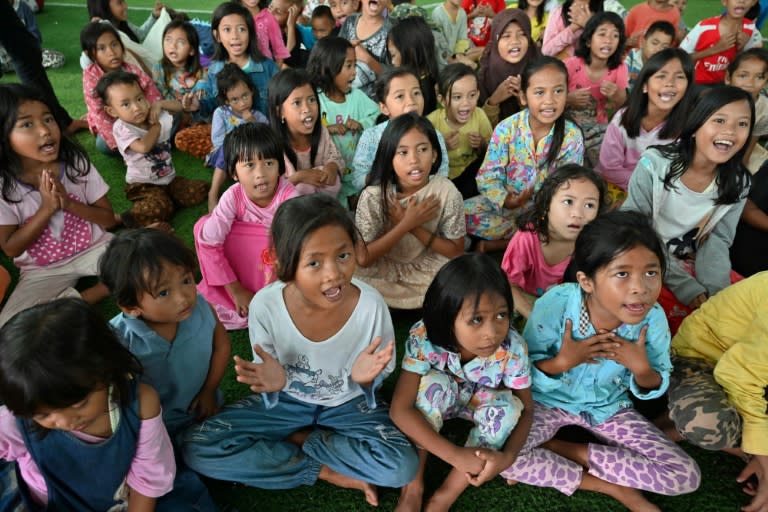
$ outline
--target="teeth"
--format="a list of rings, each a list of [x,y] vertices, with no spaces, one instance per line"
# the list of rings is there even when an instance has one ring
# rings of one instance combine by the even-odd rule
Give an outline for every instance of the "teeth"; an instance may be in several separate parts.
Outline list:
[[[326,297],[330,299],[334,299],[338,297],[341,293],[341,288],[339,287],[334,287],[323,291],[323,293]]]
[[[714,144],[719,145],[724,145],[729,147],[733,146],[733,142],[728,140],[716,140],[715,139]]]

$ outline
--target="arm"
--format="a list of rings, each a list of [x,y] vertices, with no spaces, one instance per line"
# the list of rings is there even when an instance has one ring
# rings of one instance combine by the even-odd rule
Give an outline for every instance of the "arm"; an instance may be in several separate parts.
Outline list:
[[[710,234],[698,249],[695,258],[696,278],[698,282],[706,288],[707,295],[711,296],[730,285],[730,278],[731,266],[729,250],[734,238],[737,226],[747,199],[743,196],[739,203],[728,206],[728,211],[716,224]]]
[[[600,148],[600,152],[598,170],[606,180],[627,191],[629,179],[633,169],[626,166],[626,147],[625,130],[618,124],[621,118],[622,112],[618,112],[614,117],[607,127],[603,142]]]
[[[44,170],[41,176],[38,189],[41,196],[41,203],[34,215],[19,225],[8,225],[0,226],[0,246],[7,256],[14,258],[25,252],[30,245],[37,241],[41,233],[45,230],[54,214],[62,208],[54,178],[49,170]]]
[[[477,174],[476,181],[479,192],[489,200],[500,211],[503,207],[509,192],[506,186],[506,168],[510,163],[510,145],[508,140],[510,129],[503,120],[495,129],[489,142],[485,158]]]
[[[562,6],[558,6],[550,14],[547,25],[545,29],[543,37],[542,54],[550,56],[555,56],[568,47],[574,44],[577,40],[584,28],[572,23],[566,26],[562,20],[561,12]]]
[[[514,310],[527,319],[531,313],[533,305],[530,295],[517,285],[511,284],[511,289],[513,300]]]
[[[419,226],[410,231],[412,234],[429,249],[450,259],[463,254],[464,250],[464,238],[449,239],[441,237],[429,231],[421,226]]]
[[[282,60],[290,57],[290,53],[289,48],[293,49],[296,44],[295,16],[298,12],[298,8],[293,4],[289,9],[289,18],[287,22],[286,31],[288,35],[288,43],[294,43],[288,48],[283,40],[281,29],[271,12],[267,14],[270,19],[267,28],[270,47],[272,51],[273,57],[279,67]],[[291,20],[291,13],[295,13],[293,23]],[[291,42],[291,35],[293,40]]]
[[[114,227],[117,223],[113,209],[109,200],[106,195],[97,200],[91,204],[85,204],[77,201],[71,200],[64,190],[63,185],[59,185],[62,191],[62,209],[71,213],[88,221],[99,225],[106,229]]]
[[[741,218],[742,221],[753,227],[764,231],[768,231],[768,215],[757,206],[751,199],[747,199]]]
[[[211,140],[213,148],[218,148],[222,147],[226,133],[226,128],[225,115],[226,117],[225,107],[221,106],[214,111],[212,119]]]
[[[136,139],[129,144],[128,148],[138,153],[145,154],[152,150],[156,145],[161,133],[161,126],[158,122],[150,126],[145,135]]]
[[[218,405],[216,399],[216,394],[220,383],[226,371],[231,352],[231,343],[226,330],[216,316],[215,311],[212,306],[208,306],[215,320],[215,325],[213,335],[213,346],[208,373],[201,389],[191,403],[189,407],[190,411],[197,409],[197,420],[202,420],[218,412]]]

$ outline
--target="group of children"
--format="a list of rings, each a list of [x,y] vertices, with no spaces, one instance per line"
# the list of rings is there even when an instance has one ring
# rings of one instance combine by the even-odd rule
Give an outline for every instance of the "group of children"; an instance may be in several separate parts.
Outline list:
[[[314,39],[303,70],[296,64],[300,7],[284,0],[228,2],[216,7],[209,27],[168,15],[159,3],[141,30],[128,23],[124,1],[88,0],[92,20],[82,31],[84,93],[98,149],[125,160],[127,211],[115,214],[107,197],[108,186],[78,144],[63,136],[48,102],[34,88],[13,84],[0,86],[0,112],[6,120],[0,144],[0,246],[21,274],[0,315],[0,460],[0,506],[0,510],[106,510],[121,504],[132,510],[217,510],[198,474],[268,489],[310,485],[318,479],[362,491],[368,504],[378,505],[377,486],[401,488],[399,510],[448,510],[465,488],[496,478],[572,493],[581,488],[609,495],[632,510],[659,510],[641,491],[676,496],[697,490],[702,474],[676,440],[752,458],[740,478],[754,498],[747,511],[768,509],[764,348],[765,265],[752,244],[765,242],[768,223],[759,137],[768,133],[763,88],[768,80],[768,59],[753,24],[743,17],[749,0],[724,0],[725,13],[683,34],[678,8],[663,0],[651,0],[624,20],[597,0],[568,0],[544,16],[543,2],[521,1],[517,10],[472,3],[465,17],[457,0],[438,5],[430,22],[417,15],[400,18],[379,0],[330,2],[340,38],[322,29],[323,4],[310,12]],[[390,408],[376,393],[398,363],[390,309],[421,309],[424,317],[411,328]],[[219,387],[231,358],[228,330],[248,328],[253,361],[234,356],[235,378],[254,394],[226,407]],[[212,183],[176,175],[170,152],[202,134]],[[194,225],[194,253],[169,231],[174,209],[206,202],[210,210]],[[434,495],[424,498],[424,470],[429,453],[453,467]],[[652,422],[633,409],[630,394],[642,401],[668,396],[670,413]],[[456,417],[474,423],[464,447],[439,434],[444,420]],[[163,59],[150,63],[126,45],[147,43],[153,29],[161,33]],[[579,444],[555,437],[564,426],[580,426],[595,437]],[[121,312],[108,323],[90,305],[111,295]],[[214,40],[208,66],[201,65],[206,34]],[[74,288],[87,275],[99,277],[87,290]],[[504,250],[501,264],[483,253]],[[626,41],[638,46],[624,59]],[[689,412],[702,402],[708,414]]]

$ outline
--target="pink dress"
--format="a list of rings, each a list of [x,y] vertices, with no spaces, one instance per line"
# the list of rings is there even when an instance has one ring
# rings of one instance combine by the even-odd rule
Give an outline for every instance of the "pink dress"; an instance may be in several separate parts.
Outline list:
[[[572,258],[568,257],[553,265],[547,263],[541,248],[541,244],[537,232],[518,230],[509,242],[501,263],[501,267],[507,275],[511,284],[519,287],[527,293],[539,297],[551,287],[562,282],[564,273]]]
[[[260,52],[267,58],[273,61],[290,58],[290,53],[283,40],[281,29],[273,14],[267,9],[261,9],[259,13],[253,17],[257,38],[257,42]]]

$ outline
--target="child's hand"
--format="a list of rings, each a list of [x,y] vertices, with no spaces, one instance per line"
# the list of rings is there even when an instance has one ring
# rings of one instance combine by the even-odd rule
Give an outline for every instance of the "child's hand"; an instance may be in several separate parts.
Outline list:
[[[416,197],[412,196],[408,199],[403,218],[401,222],[405,223],[409,231],[424,224],[438,216],[440,207],[440,203],[439,199],[432,195],[430,195],[423,198],[419,201]]]
[[[254,345],[253,348],[255,353],[262,359],[261,363],[248,362],[237,356],[234,357],[235,365],[235,370],[237,375],[236,380],[249,386],[252,391],[256,393],[265,393],[276,392],[282,390],[286,383],[286,375],[282,365],[259,345]]]
[[[615,357],[615,350],[619,344],[613,341],[613,332],[601,333],[580,341],[575,341],[572,337],[571,333],[572,329],[572,320],[566,320],[565,325],[565,332],[563,336],[560,350],[555,359],[557,360],[560,373],[567,371],[583,363],[594,364],[600,363],[596,358],[611,358]]]
[[[500,473],[511,465],[513,461],[507,460],[507,456],[502,452],[486,448],[475,448],[475,455],[485,463],[480,473],[475,475],[467,475],[467,479],[470,485],[477,487],[494,478]]]
[[[388,201],[388,216],[391,221],[395,225],[401,222],[405,214],[405,209],[398,200],[391,198]]]
[[[443,137],[444,138],[447,150],[451,151],[452,150],[458,147],[459,143],[459,135],[458,131],[453,131]]]
[[[154,5],[153,12],[152,10],[152,15],[155,19],[159,17],[164,6],[163,3],[158,0],[157,0]]]
[[[355,51],[356,60],[358,60],[364,63],[368,63],[371,59],[371,55],[365,47],[360,40],[354,40],[352,43],[354,47]]]
[[[586,87],[587,88],[582,88],[576,89],[568,93],[567,98],[567,104],[574,108],[586,108],[590,106],[591,93],[590,88]]]
[[[201,421],[217,413],[219,409],[216,398],[216,390],[209,391],[204,389],[203,388],[195,397],[190,404],[188,410],[191,414],[196,411],[196,420]]]
[[[62,210],[69,210],[72,203],[72,199],[69,196],[62,182],[56,179],[51,176],[51,180],[55,188],[55,191],[59,200],[59,205]]]
[[[148,116],[148,121],[150,125],[158,124],[160,116],[162,109],[160,102],[156,102],[151,104],[150,109]]]
[[[530,187],[520,192],[513,188],[509,188],[503,206],[507,209],[515,209],[520,208],[526,205],[532,196],[534,191],[533,187]]]
[[[254,295],[255,294],[245,288],[238,282],[234,282],[226,287],[229,292],[234,303],[237,313],[242,317],[247,317],[249,309],[250,302]]]
[[[764,512],[768,511],[768,456],[764,455],[753,455],[751,460],[737,477],[737,481],[745,485],[743,491],[753,497],[749,505],[741,509],[745,512]],[[757,486],[747,481],[753,476],[757,478]]]
[[[346,129],[347,129],[353,132],[359,132],[363,130],[363,126],[358,122],[350,117],[348,117],[345,124]]]
[[[243,116],[244,121],[248,122],[252,122],[256,120],[255,116],[251,110],[248,110],[243,113],[242,118]]]
[[[58,191],[50,170],[44,169],[39,179],[38,190],[41,196],[41,202],[40,209],[52,215],[62,208],[60,195]]]
[[[465,474],[468,479],[473,476],[480,475],[485,467],[486,461],[477,456],[478,448],[468,447],[456,447],[454,454],[448,462],[459,471]]]
[[[488,100],[492,105],[498,105],[512,96],[519,96],[520,90],[520,78],[517,74],[512,76],[509,76],[499,84]]]
[[[340,124],[336,123],[336,124],[329,125],[325,128],[328,130],[329,134],[336,135],[344,135],[346,132],[346,128],[344,124]]]
[[[616,83],[609,81],[605,81],[601,83],[599,90],[606,98],[613,99],[615,94],[617,93],[619,89]]]
[[[312,169],[305,169],[296,171],[289,179],[292,184],[305,183],[320,188],[324,187],[326,184],[325,180],[326,176],[325,172],[320,169],[314,168]]]
[[[485,141],[479,132],[469,132],[467,135],[469,140],[470,146],[474,149],[478,149],[485,146]]]
[[[589,9],[588,5],[578,2],[574,2],[570,7],[568,15],[570,22],[580,28],[584,28],[587,22],[592,15],[591,11]]]
[[[188,92],[182,96],[181,102],[184,112],[193,112],[199,110],[200,106],[199,94],[196,92]]]
[[[740,51],[749,40],[749,36],[745,33],[743,31],[739,31],[735,34],[737,34],[736,41],[737,49]]]
[[[298,7],[296,4],[292,4],[288,9],[288,13],[287,22],[288,25],[295,25],[300,12]]]
[[[373,342],[361,352],[355,361],[352,367],[350,376],[352,380],[362,386],[367,387],[371,385],[376,378],[389,363],[393,357],[394,351],[394,341],[390,340],[386,346],[377,352],[376,351],[383,339],[380,336],[375,338]]]
[[[727,34],[721,34],[719,41],[713,46],[713,50],[716,54],[727,50],[736,45],[738,40],[738,34],[742,32],[734,32]]]
[[[687,306],[691,309],[696,309],[700,307],[708,298],[706,294],[707,293],[702,293],[693,299]]]
[[[609,348],[609,352],[605,357],[620,364],[629,370],[634,374],[642,374],[652,369],[648,360],[646,348],[646,339],[648,327],[647,325],[641,329],[639,339],[635,342],[629,341],[613,333],[611,339],[613,346]]]
[[[640,32],[636,32],[627,38],[626,43],[625,43],[627,48],[628,47],[634,48],[639,46],[640,36],[641,38],[641,34]]]

